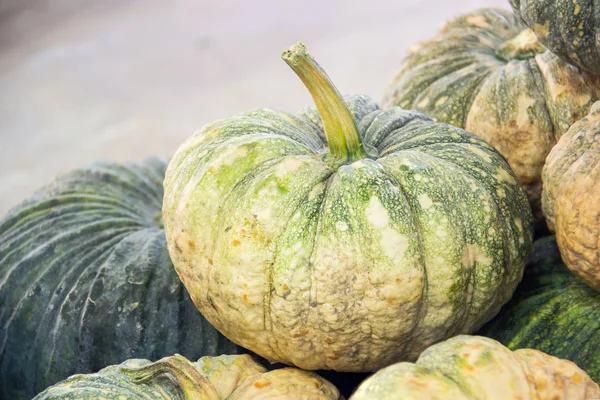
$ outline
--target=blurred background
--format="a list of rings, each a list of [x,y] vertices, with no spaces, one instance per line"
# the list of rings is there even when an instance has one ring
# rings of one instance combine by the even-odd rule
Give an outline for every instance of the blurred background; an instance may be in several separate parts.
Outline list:
[[[58,174],[100,159],[137,160],[153,154],[170,157],[182,141],[206,123],[250,109],[268,106],[294,111],[311,102],[310,96],[280,57],[281,52],[297,41],[303,41],[342,93],[367,93],[377,100],[411,45],[433,35],[446,18],[481,7],[509,7],[507,0],[249,0],[0,0],[0,216]]]

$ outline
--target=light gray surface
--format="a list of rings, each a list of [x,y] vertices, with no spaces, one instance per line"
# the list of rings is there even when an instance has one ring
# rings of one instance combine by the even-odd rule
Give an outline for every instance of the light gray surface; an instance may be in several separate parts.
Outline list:
[[[152,154],[170,156],[184,139],[206,123],[250,109],[268,106],[294,111],[312,101],[300,82],[280,58],[281,51],[297,41],[303,41],[343,93],[366,93],[377,99],[411,45],[432,36],[446,18],[481,7],[508,7],[506,0],[318,0],[279,1],[275,0],[233,1],[229,0],[101,0],[0,0],[0,216],[57,174],[99,159],[136,160]]]

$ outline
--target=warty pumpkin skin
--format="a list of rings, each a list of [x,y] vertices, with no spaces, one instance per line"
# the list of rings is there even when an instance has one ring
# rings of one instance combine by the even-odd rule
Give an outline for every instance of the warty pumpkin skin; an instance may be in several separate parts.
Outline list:
[[[139,163],[100,162],[63,175],[11,210],[0,222],[0,399],[29,399],[46,387],[77,372],[88,373],[132,357],[158,358],[178,352],[191,357],[243,351],[219,334],[198,312],[179,280],[170,260],[161,223],[162,185],[167,160],[151,158]]]
[[[549,228],[555,232],[563,260],[569,269],[593,288],[600,291],[600,102],[596,102],[589,115],[572,126],[548,155],[543,171],[543,179],[544,185],[542,199],[543,210]]]
[[[203,357],[194,363],[179,355],[170,356],[153,363],[147,360],[139,359],[127,360],[121,364],[107,367],[97,373],[88,375],[75,375],[47,389],[35,397],[34,400],[82,399],[91,400],[123,399],[134,400],[156,399],[173,400],[251,400],[255,399],[326,400],[343,400],[338,391],[331,383],[314,373],[292,368],[286,368],[269,371],[246,355],[224,355],[216,357]]]
[[[600,75],[600,43],[598,39],[600,31],[600,2],[596,0],[508,0],[514,10],[531,29],[533,29],[540,41],[555,54],[571,64],[578,66],[596,75]]]
[[[541,219],[541,173],[546,157],[559,138],[573,123],[586,115],[594,101],[598,99],[600,84],[597,79],[583,74],[576,68],[564,62],[541,45],[533,33],[511,12],[499,9],[481,9],[449,20],[435,37],[414,46],[402,63],[399,71],[385,90],[383,104],[384,108],[396,105],[406,109],[415,109],[424,112],[437,121],[451,124],[476,134],[494,146],[507,160],[527,193],[536,217]]]
[[[330,369],[349,372],[372,371],[401,359],[415,359],[428,345],[461,332],[473,331],[494,316],[511,295],[521,277],[532,236],[532,217],[528,202],[507,163],[489,144],[469,133],[445,124],[437,124],[421,113],[394,108],[383,111],[369,97],[359,95],[343,98],[300,44],[284,54],[284,58],[301,77],[315,98],[317,108],[311,107],[297,115],[271,109],[259,109],[207,125],[178,149],[166,173],[163,214],[170,254],[179,275],[204,316],[228,338],[266,358],[307,369]]]
[[[363,382],[349,400],[430,400],[439,399],[470,400],[475,399],[498,400],[512,399],[531,400],[591,400],[600,398],[600,389],[585,372],[570,361],[558,359],[536,350],[526,349],[511,351],[495,340],[478,336],[461,335],[432,346],[423,352],[415,364],[407,363],[398,363],[381,370]]]
[[[580,279],[571,273],[562,262],[560,253],[554,235],[537,240],[534,244],[530,258],[525,268],[524,277],[511,300],[492,321],[483,327],[477,334],[491,337],[498,340],[511,349],[528,348],[536,349],[557,357],[570,360],[586,371],[594,381],[600,383],[600,299],[600,293],[589,287]]]

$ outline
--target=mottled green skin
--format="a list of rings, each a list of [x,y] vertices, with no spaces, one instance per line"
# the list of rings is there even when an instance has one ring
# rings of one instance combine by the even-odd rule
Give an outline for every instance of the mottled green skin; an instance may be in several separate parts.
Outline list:
[[[295,368],[285,368],[269,371],[246,354],[244,355],[223,355],[216,357],[204,357],[193,363],[180,356],[168,357],[155,363],[141,359],[128,360],[119,365],[109,366],[96,373],[87,375],[80,374],[72,376],[37,395],[34,400],[82,399],[93,400],[161,400],[253,400],[265,399],[316,400],[343,400],[338,391],[331,383],[314,373],[299,370]],[[162,362],[177,357],[179,362],[173,364],[170,370],[163,368],[158,373],[140,381],[135,380],[146,374],[144,370]]]
[[[600,389],[585,372],[569,361],[559,359],[536,350],[526,349],[517,350],[513,352],[495,340],[479,336],[460,335],[432,346],[423,352],[414,364],[404,362],[395,364],[379,371],[364,381],[349,400],[481,400],[549,400],[600,399]]]
[[[163,214],[169,250],[175,266],[196,305],[214,326],[235,342],[268,359],[311,369],[332,369],[340,371],[371,371],[402,359],[415,359],[428,345],[461,332],[471,332],[490,319],[509,298],[520,279],[532,238],[532,216],[527,200],[505,160],[484,141],[464,131],[445,124],[437,124],[421,113],[394,108],[383,111],[367,96],[353,96],[345,99],[365,144],[378,150],[378,159],[363,159],[334,171],[320,157],[327,149],[318,113],[312,106],[298,115],[264,108],[208,125],[181,146],[170,163],[166,175]]]
[[[508,0],[514,10],[529,27],[533,29],[541,42],[552,52],[571,64],[578,66],[596,75],[600,75],[600,1],[596,0]]]
[[[161,400],[185,400],[183,393],[176,382],[166,376],[159,377],[144,384],[135,384],[127,374],[122,372],[121,368],[137,368],[151,364],[151,361],[143,359],[130,359],[118,365],[112,365],[105,368],[96,373],[87,375],[81,374],[74,375],[46,389],[33,398],[36,400],[54,400],[58,399],[87,400]]]
[[[586,115],[598,95],[600,84],[590,77],[582,75],[578,69],[566,63],[548,51],[536,55],[543,47],[539,43],[523,42],[524,38],[535,40],[535,35],[520,35],[526,28],[511,11],[488,8],[474,11],[450,20],[433,38],[415,45],[404,60],[399,71],[389,84],[384,94],[383,108],[395,105],[424,112],[437,121],[451,124],[476,134],[494,146],[507,160],[527,193],[536,217],[541,218],[541,173],[546,157],[559,138],[573,123]]]
[[[571,360],[588,373],[593,380],[600,383],[600,306],[600,293],[592,289],[570,272],[562,262],[554,236],[550,236],[539,240],[534,243],[531,257],[525,269],[525,275],[513,298],[492,321],[481,330],[479,334],[495,338],[512,349],[525,348],[533,348],[560,358]]]
[[[160,215],[163,194],[162,183],[166,166],[166,160],[152,158],[136,164],[99,163],[65,174],[10,211],[0,223],[0,399],[28,399],[44,388],[77,372],[88,373],[132,357],[157,358],[179,352],[189,357],[241,351],[207,323],[194,306],[174,271],[166,246]]]

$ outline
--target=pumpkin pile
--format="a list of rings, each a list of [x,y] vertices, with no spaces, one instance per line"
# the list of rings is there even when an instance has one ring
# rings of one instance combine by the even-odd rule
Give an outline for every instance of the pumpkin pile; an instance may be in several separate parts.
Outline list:
[[[258,109],[208,124],[182,144],[170,161],[152,158],[136,163],[98,162],[59,177],[9,212],[0,222],[0,397],[15,399],[297,399],[469,399],[600,399],[600,303],[600,100],[599,75],[592,1],[510,1],[515,12],[486,8],[452,19],[432,39],[414,46],[385,92],[382,108],[366,95],[343,96],[301,42],[281,55],[310,93],[315,104],[295,114],[271,108]],[[555,236],[533,227],[545,223]]]

